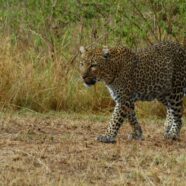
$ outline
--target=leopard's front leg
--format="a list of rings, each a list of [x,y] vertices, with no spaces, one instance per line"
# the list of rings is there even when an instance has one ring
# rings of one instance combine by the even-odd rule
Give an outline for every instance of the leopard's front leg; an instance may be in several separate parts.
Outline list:
[[[107,130],[106,134],[102,135],[97,137],[97,140],[104,143],[115,143],[116,140],[115,139],[119,130],[119,129],[121,126],[123,122],[126,117],[130,112],[131,108],[127,105],[130,105],[127,103],[125,104],[116,104],[114,111],[112,115],[112,117]]]

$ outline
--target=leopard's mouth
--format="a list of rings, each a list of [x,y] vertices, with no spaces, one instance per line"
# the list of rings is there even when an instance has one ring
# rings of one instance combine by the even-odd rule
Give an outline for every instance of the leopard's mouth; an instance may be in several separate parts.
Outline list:
[[[97,81],[95,77],[93,78],[84,78],[84,81],[85,85],[89,87],[95,85]]]
[[[87,77],[83,77],[83,80],[85,84],[85,86],[89,87],[96,84],[97,80],[97,78],[95,77],[91,77],[85,76]]]

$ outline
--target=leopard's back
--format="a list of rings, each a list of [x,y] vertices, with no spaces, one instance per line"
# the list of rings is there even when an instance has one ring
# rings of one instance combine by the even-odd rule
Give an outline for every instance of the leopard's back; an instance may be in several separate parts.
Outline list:
[[[173,42],[161,42],[150,47],[146,49],[140,50],[136,53],[139,59],[138,65],[137,63],[134,73],[135,89],[138,98],[144,100],[151,100],[159,97],[163,95],[170,94],[175,87],[178,86],[181,88],[185,88],[186,74],[186,53],[184,49],[178,44]]]

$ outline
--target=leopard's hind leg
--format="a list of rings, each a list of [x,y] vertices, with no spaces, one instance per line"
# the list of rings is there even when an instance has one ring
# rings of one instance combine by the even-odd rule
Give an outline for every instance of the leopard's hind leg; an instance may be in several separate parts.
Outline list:
[[[167,110],[167,116],[165,124],[165,138],[172,139],[174,140],[179,139],[180,131],[182,126],[182,122],[183,104],[183,92],[178,93],[178,92],[175,94],[171,95],[168,101]]]

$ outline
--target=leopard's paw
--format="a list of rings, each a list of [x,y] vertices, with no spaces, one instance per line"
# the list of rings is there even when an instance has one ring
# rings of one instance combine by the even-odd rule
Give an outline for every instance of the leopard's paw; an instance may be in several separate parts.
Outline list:
[[[144,140],[144,137],[142,133],[132,133],[128,135],[128,140]]]
[[[179,142],[180,139],[178,134],[176,133],[167,132],[164,134],[164,138],[170,140],[177,141],[178,140]]]
[[[97,137],[96,140],[103,143],[116,143],[115,137],[114,137],[107,135],[101,135]]]

